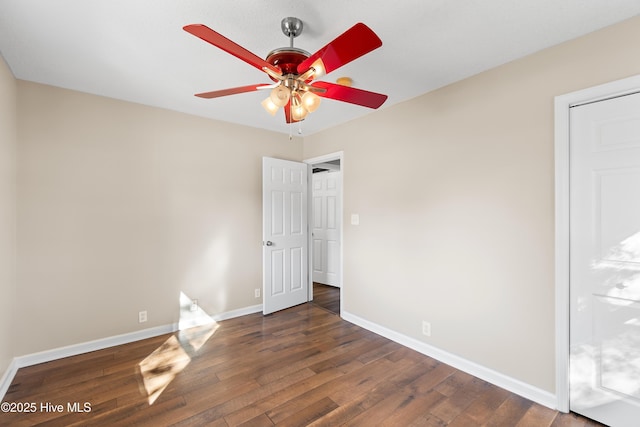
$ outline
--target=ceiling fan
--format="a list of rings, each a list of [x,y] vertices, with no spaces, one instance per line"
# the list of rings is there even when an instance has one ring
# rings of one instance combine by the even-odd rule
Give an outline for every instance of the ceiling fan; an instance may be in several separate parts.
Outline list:
[[[299,18],[287,17],[282,20],[281,29],[290,40],[290,46],[276,49],[270,52],[264,60],[203,24],[191,24],[183,27],[184,30],[265,72],[275,84],[256,84],[196,94],[200,98],[214,98],[264,89],[271,89],[270,94],[261,104],[270,114],[275,115],[279,108],[283,107],[287,124],[304,120],[308,113],[315,111],[320,103],[320,98],[327,98],[375,109],[381,106],[387,99],[386,95],[367,91],[340,84],[315,80],[380,47],[383,43],[376,34],[363,23],[358,23],[312,55],[301,49],[293,47],[293,39],[302,33],[303,23]]]

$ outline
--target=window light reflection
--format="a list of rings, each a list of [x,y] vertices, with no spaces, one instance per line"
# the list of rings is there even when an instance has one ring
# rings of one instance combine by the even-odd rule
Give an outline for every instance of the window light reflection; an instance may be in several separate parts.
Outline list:
[[[179,331],[170,337],[160,346],[138,364],[139,373],[141,377],[141,391],[147,396],[149,405],[153,404],[178,374],[186,368],[194,356],[213,335],[219,326],[206,312],[183,293],[180,294],[180,310]]]

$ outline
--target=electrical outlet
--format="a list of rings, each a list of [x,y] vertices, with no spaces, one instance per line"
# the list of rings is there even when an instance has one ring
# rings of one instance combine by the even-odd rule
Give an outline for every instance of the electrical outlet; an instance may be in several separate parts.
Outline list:
[[[431,326],[430,322],[424,321],[423,319],[422,324],[422,331],[423,335],[427,336],[431,336]]]
[[[254,294],[255,298],[259,298],[261,295],[261,290],[258,288],[256,288],[254,292]]]
[[[190,310],[192,312],[194,312],[198,310],[198,301],[199,300],[195,299],[191,301]]]
[[[143,323],[147,321],[147,311],[145,310],[146,311],[141,311],[140,310],[138,319],[139,323]]]

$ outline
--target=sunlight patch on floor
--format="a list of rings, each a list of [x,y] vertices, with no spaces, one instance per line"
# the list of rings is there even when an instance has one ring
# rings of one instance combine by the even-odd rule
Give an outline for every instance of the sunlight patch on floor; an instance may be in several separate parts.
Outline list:
[[[210,316],[182,292],[180,298],[180,316],[178,333],[168,338],[164,343],[138,364],[139,372],[142,379],[143,392],[148,398],[148,404],[152,405],[178,374],[182,372],[188,365],[192,358],[213,335],[219,326]]]
[[[142,377],[144,388],[148,396],[148,401],[151,406],[160,395],[177,375],[188,365],[191,359],[179,342],[176,336],[172,336],[141,362],[139,363],[140,373]]]

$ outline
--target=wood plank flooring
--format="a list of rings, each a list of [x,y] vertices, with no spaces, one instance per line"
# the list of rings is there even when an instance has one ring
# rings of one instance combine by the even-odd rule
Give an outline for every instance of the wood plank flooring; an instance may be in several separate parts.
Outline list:
[[[330,311],[336,314],[340,314],[340,288],[313,282],[313,303]]]
[[[20,369],[16,375],[4,400],[32,413],[0,413],[0,426],[124,426],[338,426],[507,426],[595,426],[599,424],[573,414],[560,414],[342,320],[339,316],[314,304],[304,304],[267,316],[255,314],[227,320],[211,325]]]

